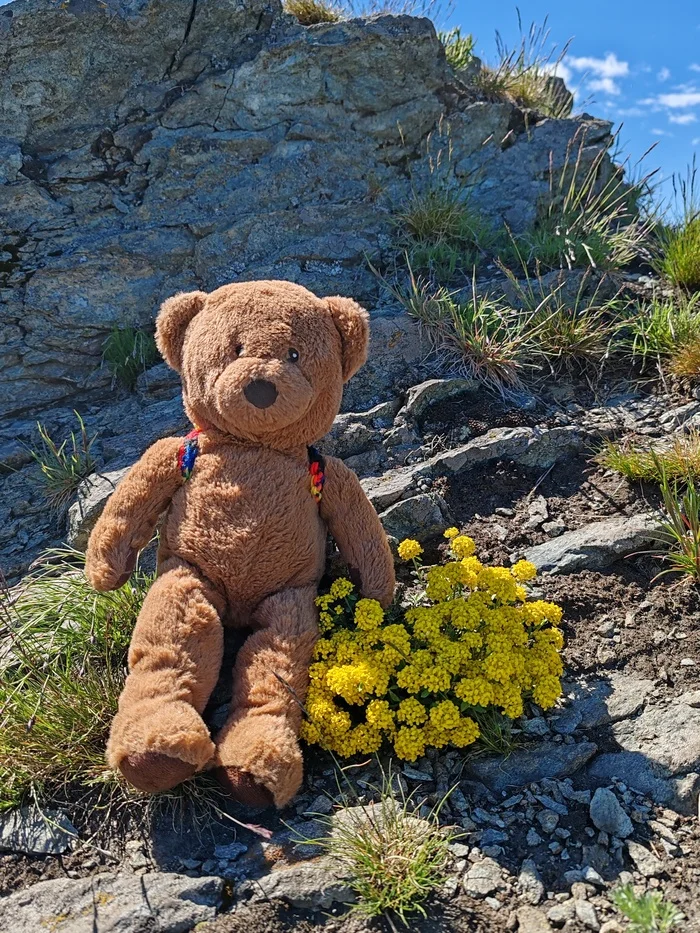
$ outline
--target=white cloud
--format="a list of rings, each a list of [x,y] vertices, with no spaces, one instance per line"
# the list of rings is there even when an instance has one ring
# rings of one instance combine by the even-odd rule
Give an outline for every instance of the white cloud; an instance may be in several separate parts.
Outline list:
[[[700,72],[700,64],[694,63],[692,63],[689,67],[690,70],[696,72]]]
[[[658,109],[685,109],[700,105],[700,92],[694,87],[687,90],[673,92],[659,95],[641,100],[639,104],[652,106]]]
[[[662,67],[657,74],[657,80],[663,83],[670,79],[671,75],[671,71],[666,67]]]
[[[629,62],[619,60],[615,53],[608,53],[605,58],[567,56],[562,64],[571,78],[572,71],[582,72],[587,79],[587,86],[592,91],[600,91],[613,96],[620,94],[620,88],[616,79],[627,77],[629,73]]]
[[[697,122],[697,116],[693,113],[687,113],[675,115],[673,114],[669,115],[669,122],[672,123],[682,125],[686,125]]]
[[[693,146],[697,146],[700,145],[700,137],[697,137],[692,139],[691,143]]]
[[[700,105],[700,91],[693,90],[677,93],[663,94],[658,96],[658,101],[661,106],[677,109]]]
[[[665,130],[659,128],[655,128],[651,130],[651,134],[656,136],[663,137],[669,137],[673,135],[673,134]]]

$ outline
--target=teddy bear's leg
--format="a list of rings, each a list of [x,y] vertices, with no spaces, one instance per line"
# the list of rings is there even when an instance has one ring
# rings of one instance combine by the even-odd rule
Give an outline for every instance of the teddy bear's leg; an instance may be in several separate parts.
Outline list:
[[[318,633],[315,586],[283,590],[263,600],[252,618],[261,629],[249,637],[240,650],[234,667],[232,704],[230,717],[217,739],[218,762],[217,777],[236,799],[253,806],[285,805],[298,791],[302,778],[302,757],[298,742],[303,703],[308,690],[310,661]]]
[[[129,782],[141,790],[152,792],[171,788],[204,767],[213,758],[215,747],[201,715],[218,678],[223,652],[223,632],[221,617],[224,607],[223,597],[190,564],[173,557],[161,566],[159,575],[146,596],[133,633],[128,659],[130,672],[120,698],[118,711],[113,722],[107,749],[108,764],[120,771]]]

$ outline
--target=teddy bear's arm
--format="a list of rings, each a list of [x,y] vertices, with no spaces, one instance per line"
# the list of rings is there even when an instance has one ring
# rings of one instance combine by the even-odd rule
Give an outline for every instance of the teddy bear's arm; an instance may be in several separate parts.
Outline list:
[[[359,575],[360,589],[364,597],[377,599],[384,608],[390,604],[394,596],[395,584],[394,563],[385,533],[376,512],[364,492],[357,477],[342,461],[329,456],[325,461],[325,481],[321,503],[321,514],[338,546],[353,575]]]
[[[177,438],[165,438],[152,445],[131,469],[112,495],[91,533],[87,548],[85,571],[92,586],[99,591],[113,590],[124,584],[133,570],[138,551],[147,545],[151,538],[160,514],[166,509],[182,480],[178,467],[178,454],[182,441]]]

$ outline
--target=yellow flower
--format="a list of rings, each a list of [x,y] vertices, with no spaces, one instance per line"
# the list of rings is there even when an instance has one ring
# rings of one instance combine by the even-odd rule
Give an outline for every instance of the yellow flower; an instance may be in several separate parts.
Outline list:
[[[450,742],[457,747],[462,748],[475,742],[480,737],[480,730],[478,725],[474,720],[469,717],[463,717],[450,734]]]
[[[535,578],[537,571],[535,565],[526,560],[521,560],[511,567],[511,572],[513,576],[519,583],[523,583]]]
[[[397,712],[397,719],[410,725],[419,725],[426,721],[428,715],[423,705],[414,697],[410,697],[400,702]]]
[[[428,572],[426,576],[426,594],[431,601],[440,601],[446,599],[452,595],[453,591],[453,586],[443,567],[433,567]]]
[[[456,527],[450,527],[444,531],[443,535],[446,539],[450,540],[456,537],[460,533]]]
[[[376,600],[370,599],[360,599],[355,608],[354,616],[355,622],[358,628],[364,630],[376,629],[383,621],[384,614],[380,604]]]
[[[416,559],[424,552],[418,541],[411,539],[405,539],[398,545],[398,553],[400,558],[405,561]]]
[[[366,719],[368,724],[379,730],[392,730],[394,726],[394,718],[393,711],[390,709],[388,701],[384,700],[374,699],[368,705],[366,711]]]
[[[486,707],[493,702],[494,696],[494,691],[492,686],[489,681],[482,677],[462,678],[455,687],[454,692],[458,698],[471,705],[475,705]]]
[[[409,761],[414,761],[425,753],[425,742],[423,731],[419,728],[408,726],[403,726],[398,731],[394,740],[394,748],[398,757]]]
[[[354,587],[350,580],[346,578],[338,578],[331,584],[329,595],[335,601],[343,598],[349,595],[353,591]]]
[[[484,566],[475,555],[473,540],[451,528],[444,535],[450,543],[449,557],[420,576],[409,606],[391,608],[392,623],[386,625],[383,611],[377,601],[359,598],[351,615],[344,600],[354,591],[349,579],[335,580],[327,594],[317,597],[322,637],[317,641],[310,670],[310,686],[306,702],[309,719],[301,724],[301,736],[310,744],[317,744],[343,757],[377,752],[385,740],[392,744],[398,757],[413,761],[429,748],[465,748],[479,738],[479,725],[461,710],[473,707],[500,711],[513,720],[522,714],[524,699],[531,699],[545,709],[554,705],[561,694],[563,632],[558,628],[563,612],[555,603],[529,599],[525,583],[534,578],[535,568],[529,562],[519,561],[510,568]],[[419,543],[409,538],[399,546],[405,560],[414,559],[423,552]]]
[[[445,700],[433,706],[430,712],[430,720],[433,726],[438,729],[450,729],[454,728],[459,724],[460,716],[459,708],[450,700]]]
[[[454,537],[451,541],[451,548],[456,557],[460,559],[471,557],[475,552],[475,543],[472,538],[465,535],[461,535]]]

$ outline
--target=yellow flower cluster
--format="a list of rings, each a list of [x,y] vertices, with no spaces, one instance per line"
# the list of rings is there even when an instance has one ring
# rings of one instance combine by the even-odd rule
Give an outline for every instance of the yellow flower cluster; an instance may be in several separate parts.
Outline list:
[[[430,747],[465,747],[478,740],[485,713],[491,709],[513,720],[523,714],[523,700],[530,698],[544,709],[554,705],[561,693],[561,608],[550,602],[529,599],[525,584],[536,576],[535,566],[524,560],[509,568],[484,566],[477,557],[473,540],[452,527],[446,531],[447,549],[443,563],[426,569],[420,566],[421,544],[409,538],[398,547],[401,559],[414,562],[419,594],[410,607],[393,607],[386,615],[377,601],[360,598],[347,578],[335,579],[328,593],[317,598],[322,636],[316,645],[302,734],[307,742],[319,744],[342,756],[373,753],[388,740],[399,757],[413,762]]]

